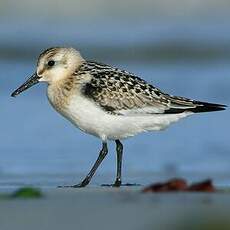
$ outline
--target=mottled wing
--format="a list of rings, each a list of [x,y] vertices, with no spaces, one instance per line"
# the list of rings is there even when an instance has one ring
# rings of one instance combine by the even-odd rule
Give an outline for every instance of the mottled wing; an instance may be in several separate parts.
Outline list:
[[[106,111],[118,115],[142,115],[172,113],[180,113],[186,111],[186,110],[191,111],[200,106],[198,102],[185,98],[171,96],[162,92],[157,88],[149,84],[142,79],[126,71],[122,70],[106,65],[93,62],[88,62],[83,64],[77,74],[82,74],[89,73],[92,77],[90,81],[85,84],[82,89],[83,94],[91,99]]]

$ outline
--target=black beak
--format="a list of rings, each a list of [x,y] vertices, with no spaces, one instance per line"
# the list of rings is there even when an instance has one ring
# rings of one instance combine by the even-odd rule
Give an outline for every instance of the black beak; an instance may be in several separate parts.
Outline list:
[[[26,90],[27,89],[28,89],[39,82],[40,77],[35,73],[28,79],[28,80],[17,89],[11,94],[12,97],[16,97],[18,95],[22,92]]]

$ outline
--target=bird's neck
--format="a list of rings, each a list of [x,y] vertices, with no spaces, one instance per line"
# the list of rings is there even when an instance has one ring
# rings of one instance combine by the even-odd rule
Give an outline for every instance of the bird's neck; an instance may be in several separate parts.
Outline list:
[[[60,111],[64,109],[68,105],[71,95],[75,92],[76,86],[76,82],[74,76],[70,76],[70,77],[63,79],[48,85],[47,94],[49,100],[52,105],[56,110]]]

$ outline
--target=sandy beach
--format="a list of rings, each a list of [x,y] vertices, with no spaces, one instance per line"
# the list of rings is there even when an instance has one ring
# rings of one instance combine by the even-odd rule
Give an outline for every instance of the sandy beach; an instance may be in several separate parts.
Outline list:
[[[0,199],[0,230],[11,230],[16,229],[21,230],[34,229],[32,230],[65,229],[108,229],[113,230],[117,229],[136,230],[143,229],[147,230],[154,229],[178,229],[198,229],[199,226],[203,229],[210,229],[210,227],[221,226],[221,229],[229,229],[230,225],[229,217],[230,207],[230,197],[227,192],[211,193],[178,193],[144,194],[140,192],[141,187],[126,188],[126,187],[118,189],[114,188],[95,187],[91,187],[80,189],[43,189],[44,197],[37,199]]]

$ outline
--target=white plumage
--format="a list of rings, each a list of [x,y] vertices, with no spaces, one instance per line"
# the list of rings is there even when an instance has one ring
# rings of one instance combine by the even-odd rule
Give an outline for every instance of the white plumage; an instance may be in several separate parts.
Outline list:
[[[111,114],[106,112],[93,102],[89,100],[89,99],[79,95],[73,95],[70,100],[70,102],[66,109],[61,112],[64,116],[68,119],[76,126],[80,129],[85,132],[93,135],[100,138],[104,141],[108,140],[106,139],[112,140],[121,139],[133,136],[139,133],[149,131],[156,131],[164,129],[172,123],[191,114],[191,112],[185,112],[177,114],[148,114],[143,112],[139,114],[132,114],[130,110],[131,114],[117,115]]]

